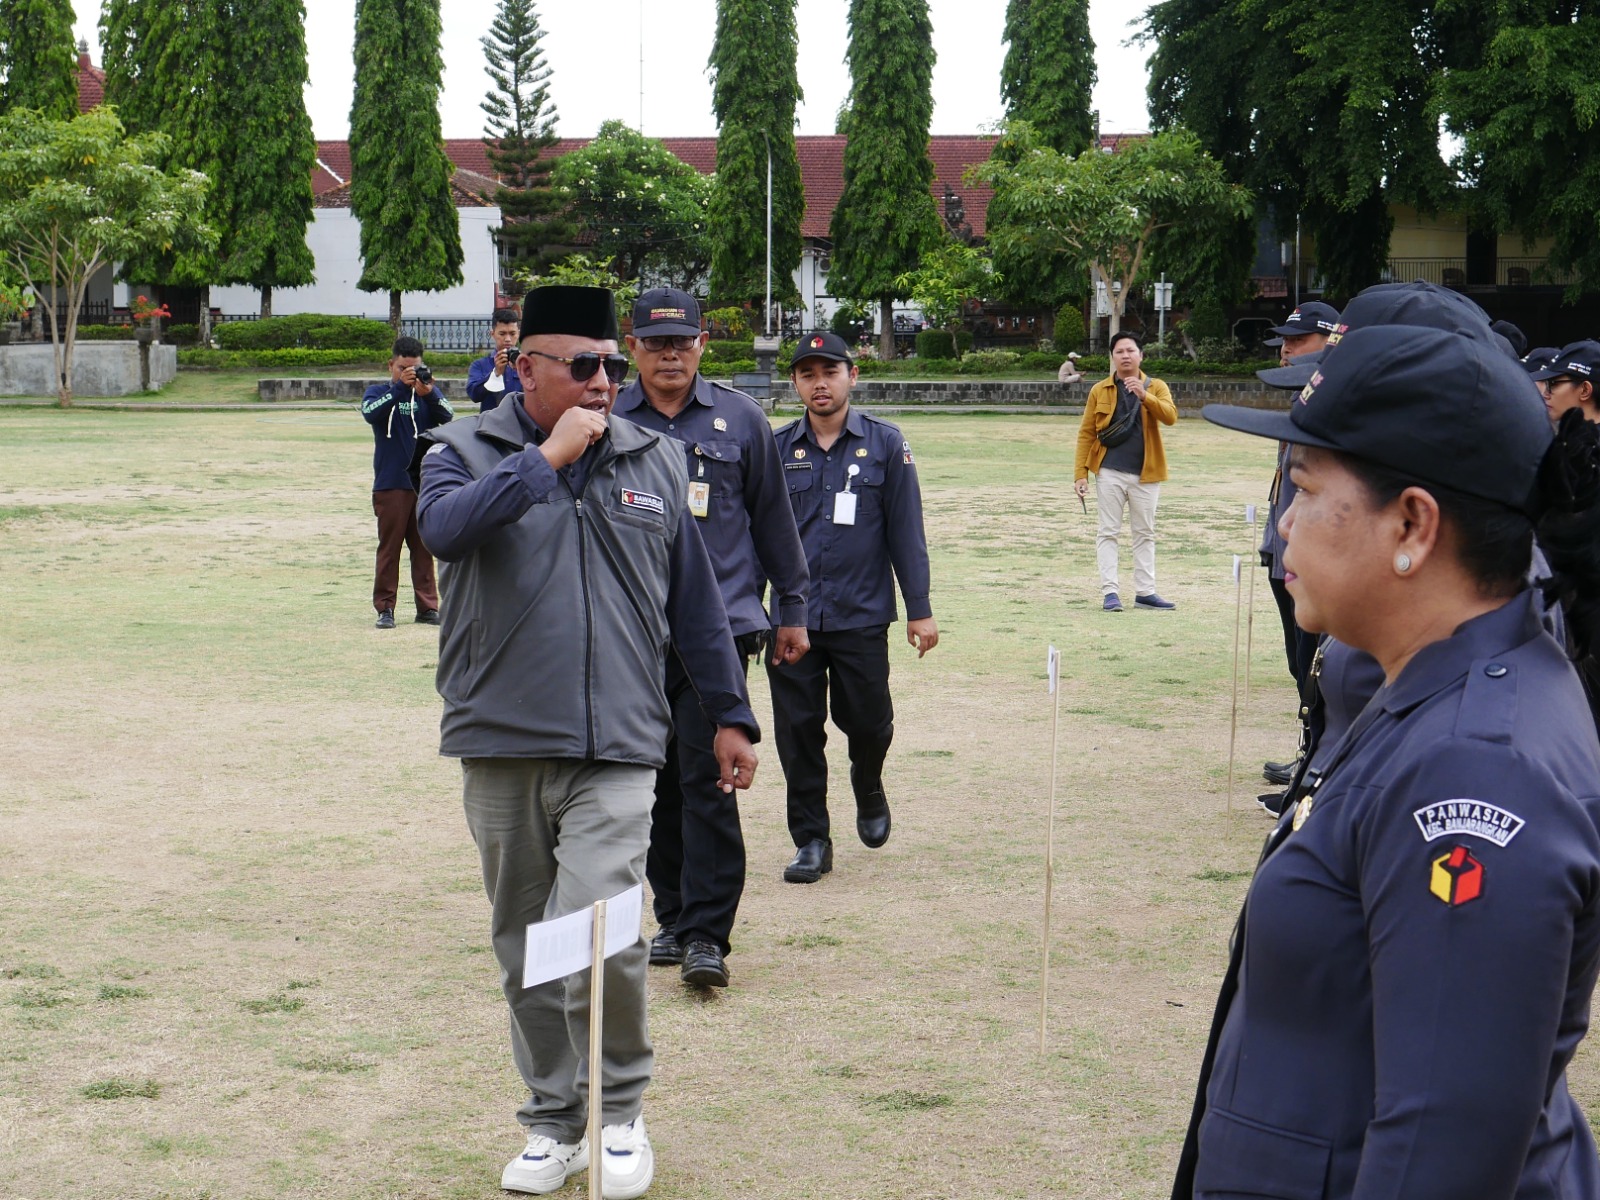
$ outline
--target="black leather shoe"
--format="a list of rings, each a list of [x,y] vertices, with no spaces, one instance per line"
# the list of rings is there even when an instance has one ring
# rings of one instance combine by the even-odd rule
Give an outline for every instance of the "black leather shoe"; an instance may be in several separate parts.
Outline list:
[[[650,965],[676,965],[684,962],[685,956],[684,951],[676,936],[675,929],[670,926],[662,926],[653,937],[650,944],[649,961]]]
[[[441,622],[439,610],[435,609],[426,609],[419,612],[415,619],[416,623],[438,626]]]
[[[1265,780],[1270,783],[1283,787],[1288,787],[1298,763],[1281,763],[1268,761],[1264,763],[1262,773]]]
[[[813,883],[819,881],[823,874],[831,872],[833,864],[833,853],[830,841],[821,838],[812,840],[798,849],[790,864],[784,869],[783,876],[786,881],[796,883]]]
[[[696,938],[689,943],[683,957],[681,976],[685,983],[702,987],[728,987],[729,975],[722,953],[714,943]]]
[[[870,794],[865,803],[858,802],[856,825],[860,839],[867,848],[879,848],[889,840],[891,825],[891,814],[884,792],[880,789]]]
[[[384,610],[379,612],[375,625],[376,629],[395,629],[395,624],[394,616],[392,610]]]

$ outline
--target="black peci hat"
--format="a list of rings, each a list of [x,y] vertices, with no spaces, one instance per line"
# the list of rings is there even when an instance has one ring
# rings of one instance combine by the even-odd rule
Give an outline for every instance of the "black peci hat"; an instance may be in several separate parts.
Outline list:
[[[838,335],[828,331],[819,331],[802,335],[795,349],[791,365],[791,370],[806,358],[819,358],[850,364],[854,361],[844,340]]]
[[[1441,329],[1404,325],[1382,325],[1349,331],[1327,354],[1288,412],[1208,404],[1202,414],[1220,426],[1283,441],[1335,450],[1455,491],[1491,500],[1531,516],[1539,513],[1539,466],[1554,436],[1544,404],[1520,364],[1491,343]]]
[[[613,293],[606,288],[568,285],[550,285],[529,290],[524,301],[519,339],[541,334],[565,334],[599,340],[617,341],[619,334]]]

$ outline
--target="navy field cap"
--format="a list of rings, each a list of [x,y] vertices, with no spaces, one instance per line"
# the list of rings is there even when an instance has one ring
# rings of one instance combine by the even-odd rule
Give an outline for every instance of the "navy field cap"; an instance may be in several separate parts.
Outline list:
[[[616,341],[619,336],[613,293],[606,288],[568,285],[551,285],[532,289],[525,297],[518,339],[541,334],[565,334],[600,340]]]
[[[1339,451],[1429,483],[1490,500],[1530,515],[1539,511],[1538,469],[1554,434],[1542,399],[1519,364],[1491,343],[1441,329],[1404,325],[1383,325],[1349,331],[1327,355],[1287,412],[1208,404],[1202,412],[1206,419],[1221,426],[1282,441]]]
[[[1600,391],[1600,343],[1593,340],[1584,340],[1568,344],[1556,353],[1542,368],[1532,373],[1531,378],[1535,380],[1547,380],[1568,375],[1574,382],[1590,381]]]
[[[1488,317],[1481,307],[1461,294],[1424,281],[1410,283],[1380,284],[1367,288],[1349,301],[1323,352],[1328,354],[1352,330],[1383,325],[1409,325],[1442,329],[1489,344],[1512,358],[1510,343],[1492,329]],[[1257,373],[1270,386],[1289,389],[1304,387],[1316,370],[1319,363],[1304,356],[1294,359],[1290,365]]]
[[[815,331],[801,336],[794,352],[791,369],[807,358],[819,358],[853,364],[853,359],[846,343],[840,336],[829,331]]]
[[[1325,349],[1294,356],[1285,365],[1256,371],[1257,377],[1274,388],[1296,390],[1304,387],[1314,373],[1326,353]]]
[[[659,288],[647,291],[639,296],[633,305],[632,316],[632,332],[635,337],[650,336],[699,335],[701,311],[697,300],[687,292],[670,288]]]
[[[1331,334],[1340,321],[1340,312],[1331,305],[1320,302],[1307,302],[1296,307],[1282,325],[1271,329],[1272,333],[1280,337],[1297,336],[1312,334]]]

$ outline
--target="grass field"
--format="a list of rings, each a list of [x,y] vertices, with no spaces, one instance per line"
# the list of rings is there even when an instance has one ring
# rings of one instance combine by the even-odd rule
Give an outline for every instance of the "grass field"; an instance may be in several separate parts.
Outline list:
[[[520,1100],[455,763],[438,758],[433,630],[405,622],[391,634],[371,628],[370,436],[354,413],[162,415],[0,410],[0,607],[9,623],[0,718],[8,735],[0,791],[0,1195],[28,1200],[101,1196],[184,1199],[497,1197],[499,1168],[522,1144],[512,1113]],[[650,996],[658,1070],[645,1107],[659,1162],[652,1197],[1165,1197],[1232,923],[1267,822],[1253,804],[1260,760],[1290,753],[1292,700],[1265,580],[1257,588],[1253,689],[1241,713],[1234,813],[1226,812],[1235,554],[1250,550],[1241,510],[1266,492],[1272,447],[1186,420],[1168,436],[1174,480],[1162,491],[1158,576],[1177,613],[1100,613],[1089,516],[1069,493],[1073,418],[919,416],[905,420],[925,489],[941,645],[925,661],[892,640],[898,736],[887,776],[896,834],[876,853],[853,842],[845,803],[835,872],[815,887],[787,886],[781,774],[771,743],[744,808],[751,869],[726,993],[697,994],[656,970]],[[1038,1045],[1043,850],[1051,755],[1045,647],[1064,648],[1051,1004],[1045,1053]],[[1591,1054],[1572,1073],[1579,1098],[1600,1111]],[[751,680],[758,715],[770,711],[760,675]]]

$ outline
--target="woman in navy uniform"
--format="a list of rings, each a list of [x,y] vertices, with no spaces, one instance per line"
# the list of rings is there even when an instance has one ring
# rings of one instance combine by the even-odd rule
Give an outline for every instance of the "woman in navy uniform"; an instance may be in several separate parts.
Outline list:
[[[1600,742],[1572,664],[1544,628],[1526,574],[1535,522],[1552,506],[1574,509],[1593,494],[1594,437],[1554,438],[1542,403],[1522,368],[1498,349],[1444,330],[1384,325],[1349,332],[1285,414],[1208,406],[1214,423],[1292,443],[1291,470],[1299,492],[1282,521],[1286,578],[1301,625],[1370,653],[1384,668],[1384,684],[1314,775],[1303,780],[1266,845],[1235,934],[1173,1197],[1397,1200],[1600,1197],[1600,1163],[1586,1120],[1566,1089],[1565,1070],[1586,1030],[1600,952]]]

